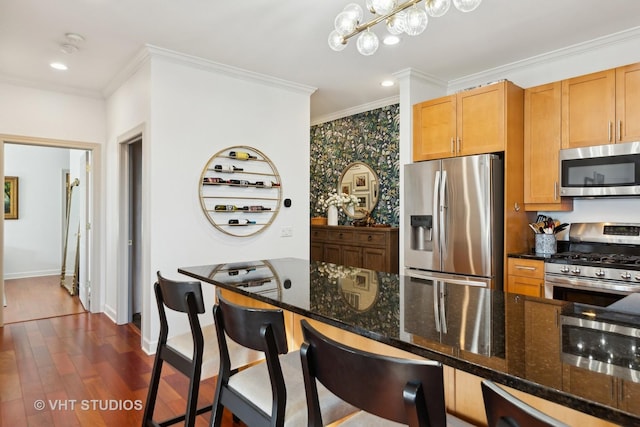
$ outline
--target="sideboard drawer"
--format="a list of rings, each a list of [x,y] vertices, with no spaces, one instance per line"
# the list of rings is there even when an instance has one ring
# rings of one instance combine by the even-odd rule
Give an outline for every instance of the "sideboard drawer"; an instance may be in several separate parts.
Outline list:
[[[386,239],[387,233],[381,232],[377,232],[373,231],[371,232],[361,232],[356,235],[356,241],[360,243],[366,243],[376,245],[386,245]]]

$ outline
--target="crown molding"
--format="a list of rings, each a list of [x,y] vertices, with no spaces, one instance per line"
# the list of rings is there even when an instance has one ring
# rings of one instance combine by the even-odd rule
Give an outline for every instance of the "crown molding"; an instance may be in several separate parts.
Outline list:
[[[317,90],[317,88],[254,72],[194,56],[151,45],[146,45],[109,84],[103,92],[106,97],[111,94],[136,72],[148,61],[155,58],[162,59],[171,62],[225,75],[243,80],[253,81],[271,86],[295,91],[310,95]]]
[[[32,81],[11,76],[0,74],[0,83],[46,91],[59,93],[96,99],[103,99],[102,95],[99,91],[79,89],[63,85]]]
[[[629,42],[635,40],[640,41],[640,27],[634,27],[634,28],[583,42],[511,63],[469,75],[456,79],[450,80],[448,86],[449,94],[485,82],[504,79],[506,75],[514,74],[531,67],[552,63],[569,57],[576,56],[597,51],[606,47]]]
[[[369,111],[391,105],[398,104],[399,102],[399,94],[394,96],[374,101],[354,107],[329,114],[312,118],[311,125],[316,125],[335,120],[357,114]]]

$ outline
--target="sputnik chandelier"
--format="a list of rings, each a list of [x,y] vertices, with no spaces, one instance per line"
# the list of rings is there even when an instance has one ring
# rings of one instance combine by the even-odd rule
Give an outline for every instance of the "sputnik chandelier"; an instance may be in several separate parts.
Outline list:
[[[428,16],[435,17],[443,16],[449,9],[452,1],[455,7],[462,12],[469,12],[475,10],[480,4],[482,0],[426,0],[424,10],[416,5],[423,0],[411,0],[401,3],[397,0],[366,0],[366,8],[375,17],[369,21],[361,24],[364,13],[362,7],[355,3],[350,3],[337,16],[335,20],[335,29],[330,33],[328,41],[330,47],[337,52],[345,48],[349,39],[359,34],[356,44],[359,52],[363,55],[371,55],[376,52],[379,45],[379,40],[375,33],[370,28],[381,22],[385,22],[388,31],[392,37],[390,42],[384,41],[388,44],[396,44],[399,40],[398,35],[405,33],[412,36],[421,34],[427,26]]]

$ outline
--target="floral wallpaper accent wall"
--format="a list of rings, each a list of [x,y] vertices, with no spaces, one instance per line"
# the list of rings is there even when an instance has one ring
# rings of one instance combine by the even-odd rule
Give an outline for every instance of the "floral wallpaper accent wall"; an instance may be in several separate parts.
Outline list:
[[[330,193],[336,190],[342,171],[352,162],[361,161],[369,165],[378,174],[380,186],[378,203],[371,213],[377,223],[388,224],[398,227],[399,221],[399,105],[395,104],[377,109],[313,126],[310,131],[310,173],[311,177],[310,200],[310,208],[311,216],[326,216],[326,212],[317,199],[323,194],[325,200]],[[342,212],[339,213],[339,225],[351,224],[352,219]]]

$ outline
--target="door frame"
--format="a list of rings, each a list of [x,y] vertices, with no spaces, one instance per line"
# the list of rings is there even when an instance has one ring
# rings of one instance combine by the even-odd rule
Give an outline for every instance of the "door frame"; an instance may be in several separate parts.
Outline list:
[[[91,217],[87,218],[91,225],[92,238],[90,244],[90,257],[87,261],[91,266],[89,279],[92,289],[92,297],[91,312],[99,312],[102,305],[103,292],[99,259],[101,252],[99,245],[102,227],[101,212],[100,208],[101,202],[99,195],[101,186],[102,159],[101,154],[102,148],[101,144],[78,141],[65,140],[6,134],[0,134],[0,156],[3,160],[0,164],[0,175],[4,180],[4,148],[7,143],[13,144],[86,150],[91,152],[93,178],[91,187],[87,190],[91,193]],[[1,302],[4,297],[4,266],[0,261],[0,327],[4,325],[4,306]],[[0,222],[0,258],[4,259],[4,216]]]

